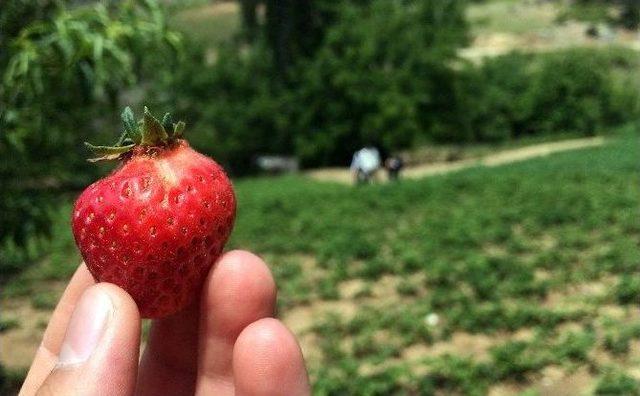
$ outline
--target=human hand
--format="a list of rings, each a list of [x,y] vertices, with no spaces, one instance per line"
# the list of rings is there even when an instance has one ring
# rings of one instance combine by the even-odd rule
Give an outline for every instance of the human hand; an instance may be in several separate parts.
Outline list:
[[[83,263],[74,274],[53,314],[20,393],[25,396],[38,395],[230,395],[309,395],[310,387],[301,351],[295,338],[282,323],[272,317],[275,308],[276,286],[268,267],[260,258],[248,252],[234,251],[222,256],[212,269],[203,287],[200,301],[174,316],[154,321],[143,356],[140,361],[140,317],[135,303],[125,291],[111,284],[96,284]]]

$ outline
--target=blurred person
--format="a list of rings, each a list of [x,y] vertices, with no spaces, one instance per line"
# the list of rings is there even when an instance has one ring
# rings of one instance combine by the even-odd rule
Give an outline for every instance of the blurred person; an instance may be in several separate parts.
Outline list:
[[[381,165],[381,158],[378,149],[370,145],[369,145],[354,153],[350,167],[351,171],[354,175],[355,183],[358,184],[368,183],[372,181]]]
[[[273,318],[276,301],[276,286],[268,267],[259,257],[245,251],[233,251],[223,255],[212,268],[202,289],[200,301],[172,316],[153,321],[142,359],[138,359],[140,348],[141,321],[136,304],[125,291],[112,284],[96,283],[84,264],[79,267],[70,281],[49,322],[42,341],[20,392],[20,396],[43,395],[104,395],[117,396],[144,395],[310,395],[310,387],[303,357],[296,338],[281,322]]]
[[[404,162],[401,156],[397,155],[392,155],[386,159],[385,163],[385,167],[388,173],[388,177],[390,181],[396,181],[399,179],[400,173],[404,166]]]

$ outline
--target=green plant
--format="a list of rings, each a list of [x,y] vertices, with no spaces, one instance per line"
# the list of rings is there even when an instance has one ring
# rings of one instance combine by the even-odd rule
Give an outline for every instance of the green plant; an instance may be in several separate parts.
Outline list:
[[[601,376],[598,382],[594,393],[597,395],[635,395],[640,393],[640,383],[632,377],[619,370],[612,368],[610,368]]]
[[[42,291],[36,293],[31,296],[31,304],[33,308],[41,310],[53,310],[56,306],[57,303],[60,296],[56,293],[51,291]]]
[[[26,375],[26,370],[21,370],[11,369],[7,368],[0,364],[0,393],[6,395],[17,394],[19,391]]]
[[[640,301],[640,280],[636,274],[624,274],[620,279],[616,288],[614,292],[617,300],[621,304],[638,304]]]
[[[0,318],[0,333],[16,328],[20,326],[20,323],[18,319],[13,317],[9,317],[11,318]]]
[[[154,0],[120,2],[117,6],[109,7],[102,3],[66,8],[63,2],[46,2],[46,8],[32,1],[12,1],[0,11],[0,19],[11,22],[11,29],[2,35],[0,63],[0,128],[3,132],[0,138],[0,156],[13,159],[0,163],[0,180],[3,186],[0,196],[0,208],[5,226],[0,230],[0,243],[23,246],[28,238],[47,230],[49,223],[48,213],[51,206],[65,190],[77,188],[99,173],[99,168],[88,172],[83,163],[84,154],[78,149],[80,141],[101,135],[104,123],[116,118],[116,110],[121,92],[139,82],[141,76],[152,70],[159,74],[171,64],[180,46],[180,36],[167,29],[163,11]],[[26,16],[18,21],[12,18],[21,15]]]

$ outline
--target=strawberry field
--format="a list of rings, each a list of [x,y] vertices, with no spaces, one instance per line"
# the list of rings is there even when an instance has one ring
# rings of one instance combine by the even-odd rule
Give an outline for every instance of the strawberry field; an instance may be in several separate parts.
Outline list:
[[[279,286],[279,314],[301,340],[317,395],[370,394],[445,394],[496,395],[637,394],[640,390],[640,246],[639,142],[636,135],[613,137],[602,147],[571,152],[497,168],[476,168],[445,176],[360,188],[312,181],[299,177],[247,179],[236,182],[239,205],[237,222],[230,247],[252,250],[267,258]],[[31,253],[49,252],[35,261],[25,257],[25,266],[5,283],[2,293],[2,339],[26,356],[2,354],[2,364],[15,381],[38,344],[47,317],[79,260],[72,242],[68,218],[70,207],[67,203],[57,212],[52,241],[31,241]]]

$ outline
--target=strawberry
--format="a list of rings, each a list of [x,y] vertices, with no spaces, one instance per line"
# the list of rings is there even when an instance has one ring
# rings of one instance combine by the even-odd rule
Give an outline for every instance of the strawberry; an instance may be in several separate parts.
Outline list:
[[[209,270],[219,256],[231,232],[235,218],[236,202],[232,186],[223,169],[211,159],[193,150],[182,136],[184,122],[172,124],[167,113],[161,123],[151,115],[146,108],[143,120],[135,122],[131,108],[126,108],[122,116],[125,126],[125,131],[116,145],[111,147],[86,145],[100,155],[96,160],[120,159],[120,165],[108,176],[92,184],[81,193],[74,206],[72,217],[72,228],[76,243],[89,270],[98,282],[108,282],[118,285],[128,292],[137,303],[142,317],[157,318],[175,313],[189,304],[195,299]]]

